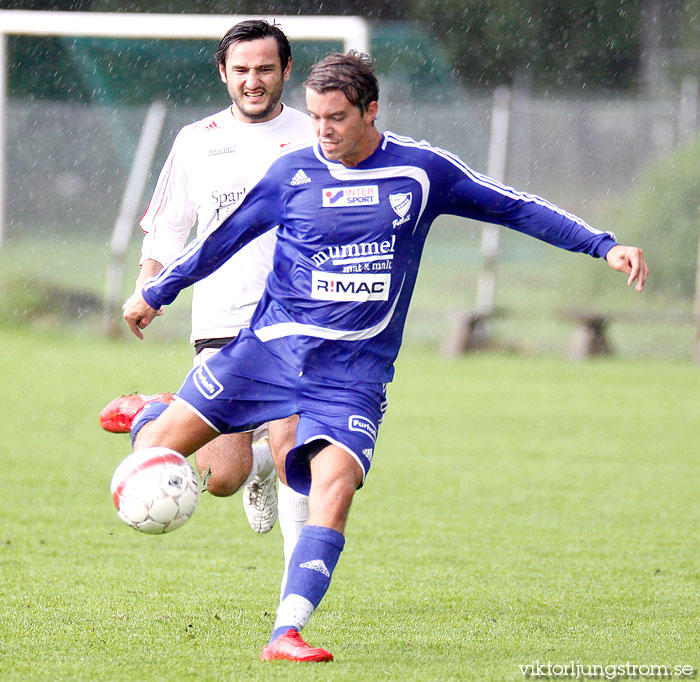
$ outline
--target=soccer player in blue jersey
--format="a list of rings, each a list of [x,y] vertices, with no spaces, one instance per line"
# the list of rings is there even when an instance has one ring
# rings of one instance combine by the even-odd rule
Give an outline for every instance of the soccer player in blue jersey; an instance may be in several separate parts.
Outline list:
[[[154,422],[145,445],[167,447],[187,456],[220,433],[246,430],[268,420],[299,414],[296,441],[279,476],[297,491],[309,494],[310,516],[288,565],[288,578],[269,643],[262,651],[263,660],[332,661],[330,652],[307,645],[298,635],[325,594],[344,544],[344,531],[354,493],[364,483],[371,464],[385,402],[385,384],[391,380],[423,245],[432,221],[440,214],[451,214],[503,225],[568,250],[605,259],[612,268],[628,274],[627,282],[641,292],[648,272],[641,249],[619,245],[611,233],[595,230],[581,220],[538,197],[516,191],[474,171],[451,153],[387,132],[382,134],[373,126],[378,110],[378,85],[370,60],[361,54],[331,55],[314,65],[305,84],[308,107],[318,142],[292,149],[278,157],[238,209],[217,228],[191,243],[171,264],[144,286],[141,298],[132,299],[123,316],[137,336],[182,289],[210,273],[251,239],[279,225],[274,267],[249,328],[204,364],[188,373],[174,403]]]

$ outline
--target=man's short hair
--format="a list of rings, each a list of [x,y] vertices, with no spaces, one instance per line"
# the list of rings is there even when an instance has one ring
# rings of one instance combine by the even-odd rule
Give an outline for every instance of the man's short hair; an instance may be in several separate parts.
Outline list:
[[[242,21],[231,27],[221,40],[215,56],[218,65],[225,67],[227,53],[230,47],[241,42],[256,40],[270,37],[274,38],[277,44],[282,70],[286,68],[291,58],[291,47],[285,34],[277,24],[272,24],[262,19]]]
[[[368,55],[350,49],[349,53],[332,53],[313,65],[303,86],[320,93],[330,90],[339,90],[343,92],[350,103],[360,109],[363,114],[371,102],[378,101],[379,87],[374,67],[372,61]]]

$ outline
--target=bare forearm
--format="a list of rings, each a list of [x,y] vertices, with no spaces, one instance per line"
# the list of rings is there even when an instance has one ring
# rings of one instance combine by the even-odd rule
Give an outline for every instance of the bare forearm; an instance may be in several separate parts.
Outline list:
[[[153,259],[146,259],[141,265],[141,269],[136,281],[135,291],[140,292],[145,282],[150,278],[155,275],[163,269],[163,266],[160,262]]]

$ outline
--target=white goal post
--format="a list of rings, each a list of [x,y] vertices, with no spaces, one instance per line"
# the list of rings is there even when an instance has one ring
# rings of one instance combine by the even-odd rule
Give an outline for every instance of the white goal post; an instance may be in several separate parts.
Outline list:
[[[6,196],[7,180],[6,171],[7,127],[8,35],[151,39],[194,39],[219,40],[231,26],[245,19],[262,18],[278,22],[290,40],[337,40],[343,43],[344,50],[353,49],[368,53],[370,36],[368,22],[361,17],[347,16],[276,16],[126,13],[60,11],[0,10],[0,247],[4,242],[6,227]]]

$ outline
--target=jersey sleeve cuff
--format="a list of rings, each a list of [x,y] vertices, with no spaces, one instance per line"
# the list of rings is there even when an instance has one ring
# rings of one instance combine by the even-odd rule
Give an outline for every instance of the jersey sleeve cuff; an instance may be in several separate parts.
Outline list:
[[[160,309],[162,304],[159,302],[153,292],[144,288],[141,293],[143,298],[150,307],[156,310]]]
[[[599,243],[596,248],[595,256],[604,259],[612,248],[617,245],[616,241],[611,235],[606,235]]]

